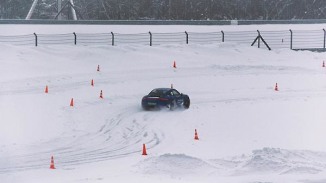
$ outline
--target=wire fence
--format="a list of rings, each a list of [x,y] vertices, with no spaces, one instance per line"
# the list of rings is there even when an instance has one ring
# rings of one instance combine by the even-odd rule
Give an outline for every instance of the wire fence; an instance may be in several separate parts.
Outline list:
[[[218,44],[223,42],[249,45],[253,46],[257,44],[260,49],[261,45],[260,40],[262,40],[264,44],[272,49],[282,49],[287,48],[295,50],[313,50],[315,49],[325,51],[325,46],[326,32],[324,28],[323,30],[297,30],[275,31],[228,31],[206,32],[187,32],[157,33],[147,32],[149,33],[128,34],[112,33],[114,32],[106,33],[84,33],[52,34],[37,34],[35,33],[26,35],[8,36],[0,36],[0,44],[25,45],[32,45],[36,46],[43,45],[110,45],[114,46],[119,45],[133,44],[140,45],[147,45],[151,46],[155,45],[174,44]]]
[[[224,41],[222,38],[223,38],[223,32],[209,32],[205,33],[193,32],[189,32],[188,35],[188,43],[186,44],[192,43],[203,44],[207,44],[220,43]]]
[[[38,39],[37,42],[38,45],[47,45],[64,44],[72,44],[74,43],[74,39],[71,34],[54,34],[50,35],[44,34],[40,34],[36,35]]]
[[[17,36],[0,36],[0,43],[17,45],[33,45],[35,41],[34,36],[32,35],[21,35]]]
[[[77,39],[76,37],[76,43],[73,41],[74,44],[89,45],[94,45],[92,44],[99,45],[106,45],[111,44],[112,40],[112,38],[111,33],[101,33],[95,34],[85,33],[81,33],[79,34],[78,35],[78,42],[77,44]],[[75,40],[75,36],[77,37],[77,34],[76,35],[74,33],[74,38]]]
[[[299,31],[293,31],[293,43],[292,47],[295,49],[300,48],[318,48],[323,47],[324,49],[324,37],[325,33],[322,31],[312,31],[306,32],[308,31],[297,30]]]
[[[291,43],[291,39],[290,32],[288,31],[261,31],[260,33],[262,36],[266,41],[269,45],[270,47],[275,48],[290,48]]]
[[[148,33],[130,34],[120,34],[116,33],[115,35],[113,32],[114,39],[112,45],[117,45],[130,44],[134,44],[149,45],[150,43],[150,37]]]
[[[186,44],[187,42],[186,32],[178,32],[174,33],[150,33],[152,38],[152,45],[170,44]]]

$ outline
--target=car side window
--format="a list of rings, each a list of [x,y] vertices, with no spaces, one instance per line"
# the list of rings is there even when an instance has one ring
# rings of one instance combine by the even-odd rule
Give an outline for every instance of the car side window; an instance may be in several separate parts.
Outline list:
[[[174,96],[179,96],[180,94],[178,91],[174,90],[172,92]]]

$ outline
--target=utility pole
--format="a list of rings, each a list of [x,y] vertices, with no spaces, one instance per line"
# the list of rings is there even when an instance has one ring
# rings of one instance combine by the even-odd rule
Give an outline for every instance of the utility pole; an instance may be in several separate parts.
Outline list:
[[[62,17],[60,12],[62,7],[62,0],[57,0],[58,9],[57,7],[58,11],[58,20],[62,20]]]
[[[33,13],[38,2],[38,0],[34,0],[30,9],[25,19],[27,20],[31,19],[31,17]]]
[[[74,1],[73,0],[69,0],[71,7],[71,9],[73,20],[77,20],[77,17],[74,5]]]
[[[171,14],[172,9],[172,5],[171,0],[169,0],[169,4],[168,7],[169,7],[168,11],[169,19],[171,19],[171,16],[172,12]]]

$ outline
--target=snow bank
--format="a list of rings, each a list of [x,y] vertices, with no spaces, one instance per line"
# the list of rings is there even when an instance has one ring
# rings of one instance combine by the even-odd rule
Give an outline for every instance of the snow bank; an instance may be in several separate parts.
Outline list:
[[[236,183],[269,182],[278,183],[317,182],[325,178],[326,146],[324,140],[326,136],[325,113],[326,99],[325,68],[321,67],[326,54],[301,51],[259,49],[243,45],[221,43],[208,45],[168,45],[151,47],[130,45],[124,46],[47,46],[33,47],[7,46],[1,45],[0,66],[0,181],[5,182],[48,182],[50,176],[52,182],[146,182],[216,182]],[[189,110],[163,111],[142,111],[140,104],[140,99],[155,87],[170,87],[172,83],[180,92],[188,94],[192,102]],[[24,32],[40,28],[44,31],[52,32],[53,27],[26,26],[31,29]],[[53,154],[57,170],[49,170],[50,158]],[[142,143],[148,147],[148,157],[141,156]],[[199,141],[194,141],[194,129],[198,129]],[[75,107],[68,106],[72,97],[75,101]],[[118,27],[126,31],[133,31],[132,27]],[[49,85],[49,94],[44,94],[45,85]],[[104,99],[99,99],[99,93],[103,89]],[[172,61],[176,61],[177,69],[172,68]],[[95,82],[94,88],[89,84],[93,78]],[[279,92],[273,89],[278,82]],[[146,27],[135,27],[144,32]],[[163,31],[167,31],[172,27],[166,26]],[[75,28],[67,26],[65,31]],[[93,27],[89,27],[86,31],[93,31]],[[192,27],[198,30],[206,27]],[[102,71],[96,71],[98,64]],[[210,30],[218,28],[206,26]],[[189,27],[178,27],[184,29]]]
[[[262,149],[253,151],[252,154],[247,155],[243,155],[225,159],[210,160],[211,163],[216,166],[228,170],[231,174],[236,175],[241,175],[257,173],[264,174],[276,173],[281,175],[290,174],[295,174],[299,175],[306,174],[316,174],[326,170],[326,153],[322,152],[307,151],[301,150],[288,150],[276,148],[264,148]]]
[[[147,174],[162,175],[170,176],[175,178],[180,177],[194,176],[196,175],[203,176],[208,175],[217,170],[216,168],[208,163],[198,158],[193,157],[182,154],[164,154],[157,157],[151,157],[139,163],[137,167],[141,169],[143,173]]]
[[[147,159],[142,161],[135,166],[142,171],[139,172],[151,175],[163,175],[175,178],[182,177],[187,177],[196,175],[201,177],[205,176],[220,175],[234,175],[239,176],[259,174],[268,174],[266,175],[275,174],[284,175],[291,174],[296,175],[313,174],[317,174],[326,170],[326,153],[322,152],[318,152],[301,150],[288,150],[276,148],[265,148],[258,150],[254,150],[251,154],[222,159],[214,159],[206,160],[182,154],[165,154],[158,156],[150,157]]]

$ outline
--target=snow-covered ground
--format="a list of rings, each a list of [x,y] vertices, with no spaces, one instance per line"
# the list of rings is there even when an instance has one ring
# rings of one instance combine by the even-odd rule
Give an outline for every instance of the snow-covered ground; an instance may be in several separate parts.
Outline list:
[[[103,182],[213,182],[236,183],[321,183],[326,182],[326,118],[325,114],[326,98],[326,68],[321,66],[326,54],[306,51],[295,52],[288,49],[272,50],[228,43],[204,45],[163,45],[150,47],[141,45],[103,46],[78,46],[52,45],[35,47],[25,46],[0,45],[0,117],[0,183],[33,183],[56,182],[64,183]],[[117,31],[123,33],[147,32],[156,28],[158,32],[199,31],[210,31],[214,29],[244,30],[269,29],[285,30],[292,26],[301,30],[306,29],[315,30],[325,25],[203,26],[97,26],[5,25],[0,30],[0,35],[27,34],[41,30],[45,33],[70,32],[92,32]],[[163,111],[142,111],[140,104],[141,98],[152,89],[158,87],[169,87],[172,85],[180,91],[189,95],[192,103],[188,110]],[[49,169],[51,156],[54,156],[55,170]],[[142,156],[142,144],[147,146],[147,156]],[[198,130],[199,140],[194,140],[194,130]],[[49,86],[49,93],[44,92],[45,86]],[[74,107],[68,106],[73,97]],[[98,98],[102,89],[104,99]],[[176,60],[177,68],[171,66]],[[279,91],[274,90],[277,82]],[[95,86],[90,86],[93,78]],[[100,64],[100,73],[96,70]]]

